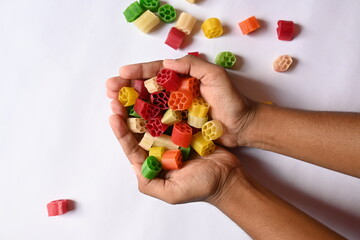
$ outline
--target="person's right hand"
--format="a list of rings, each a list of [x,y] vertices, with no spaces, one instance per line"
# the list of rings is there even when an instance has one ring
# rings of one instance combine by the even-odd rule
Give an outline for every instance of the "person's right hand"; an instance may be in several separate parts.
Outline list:
[[[200,80],[201,82],[200,90],[202,97],[211,105],[209,113],[212,119],[216,119],[222,122],[224,130],[224,134],[222,136],[217,142],[228,147],[234,147],[247,145],[246,135],[250,126],[254,121],[256,109],[256,103],[255,103],[239,93],[230,80],[228,74],[224,68],[208,62],[200,58],[189,55],[176,60],[163,60],[163,67],[166,68],[171,69],[181,74],[187,74]]]

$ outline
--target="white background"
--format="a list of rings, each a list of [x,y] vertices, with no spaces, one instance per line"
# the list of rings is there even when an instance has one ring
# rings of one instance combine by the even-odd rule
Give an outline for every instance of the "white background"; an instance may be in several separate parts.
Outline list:
[[[243,231],[215,208],[205,203],[196,203],[173,206],[139,193],[134,175],[108,124],[108,117],[111,113],[105,93],[105,79],[116,75],[119,67],[126,64],[160,59],[181,57],[191,51],[199,51],[211,62],[219,51],[232,50],[241,60],[234,70],[229,71],[236,85],[247,96],[260,101],[272,101],[279,105],[314,110],[360,111],[360,31],[360,0],[305,0],[301,1],[269,0],[202,0],[195,6],[183,0],[167,1],[180,11],[186,11],[199,19],[192,35],[185,41],[183,49],[175,51],[163,43],[169,30],[173,25],[162,24],[148,35],[142,33],[132,24],[125,21],[122,12],[133,1],[123,0],[31,0],[0,0],[0,239],[132,239],[136,240],[149,239],[250,239]],[[350,239],[360,239],[360,180],[276,154],[255,149],[240,148],[235,150],[248,171],[263,184],[299,208]],[[71,199],[76,202],[76,210],[59,217],[47,217],[46,204],[54,199]],[[277,41],[276,23],[278,19],[293,20],[301,31],[292,42]],[[225,28],[225,35],[216,39],[205,39],[200,29],[201,22],[210,17],[219,17]],[[272,61],[281,54],[289,54],[297,60],[294,68],[289,73],[277,73],[272,70]],[[247,37],[242,35],[236,23],[253,15],[261,20],[262,28]]]

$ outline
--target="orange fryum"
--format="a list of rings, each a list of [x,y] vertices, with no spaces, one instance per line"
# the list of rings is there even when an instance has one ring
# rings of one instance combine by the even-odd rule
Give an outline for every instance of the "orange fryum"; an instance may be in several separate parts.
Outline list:
[[[239,23],[240,28],[243,34],[246,35],[260,28],[260,25],[255,16],[253,16]]]
[[[187,78],[181,78],[181,80],[180,85],[178,90],[181,91],[185,92],[186,91],[191,92],[193,97],[194,98],[200,95],[200,82],[198,79],[191,77]]]
[[[176,91],[171,93],[169,98],[168,105],[172,110],[179,111],[186,110],[191,106],[193,98],[192,93],[185,91]]]
[[[163,153],[161,159],[162,166],[164,170],[171,170],[180,169],[182,166],[182,153],[180,149],[175,149],[177,150],[168,150]]]

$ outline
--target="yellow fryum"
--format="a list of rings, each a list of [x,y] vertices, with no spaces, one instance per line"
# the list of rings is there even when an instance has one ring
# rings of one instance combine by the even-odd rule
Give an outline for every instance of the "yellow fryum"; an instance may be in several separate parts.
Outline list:
[[[202,134],[203,133],[199,132],[194,135],[193,136],[191,142],[191,146],[199,155],[204,156],[208,155],[214,152],[215,150],[215,144],[211,141],[206,140],[202,135]]]
[[[182,120],[181,112],[172,110],[173,109],[168,109],[165,113],[161,120],[161,122],[169,126],[179,122]]]
[[[138,18],[134,21],[134,25],[141,31],[145,33],[147,33],[151,31],[154,27],[160,23],[160,19],[152,12],[149,10],[147,10]]]
[[[149,151],[149,149],[153,146],[155,139],[152,135],[147,132],[146,131],[142,139],[139,143],[139,146],[148,151]]]
[[[153,156],[157,158],[160,162],[161,160],[162,154],[165,152],[166,148],[164,147],[151,147],[149,150],[149,156]]]
[[[204,118],[207,116],[210,106],[208,103],[207,104],[203,98],[197,97],[198,98],[194,98],[191,105],[189,109],[188,108],[189,113],[196,117],[200,118]]]
[[[181,31],[188,35],[190,34],[196,22],[196,18],[189,14],[185,12],[182,12],[179,17],[177,22],[176,23],[175,27]]]
[[[188,113],[188,117],[187,121],[190,126],[197,128],[201,128],[208,120],[208,116],[207,116],[204,118],[200,118],[195,116],[190,113]]]
[[[119,92],[118,99],[123,105],[124,106],[126,107],[134,105],[138,97],[138,93],[136,91],[133,87],[122,87]]]
[[[206,20],[205,20],[202,25],[201,27],[205,36],[208,38],[213,38],[221,36],[223,33],[223,29],[220,20],[216,18],[210,18]]]
[[[144,80],[144,85],[146,89],[147,89],[149,93],[152,93],[163,90],[163,87],[157,83],[156,79],[158,78],[156,77],[154,77],[149,79],[145,81]]]
[[[221,122],[218,120],[213,120],[206,122],[202,127],[202,135],[205,139],[209,141],[218,139],[223,133],[223,128]]]
[[[134,133],[145,133],[146,131],[146,127],[145,129],[146,124],[146,120],[145,120],[141,118],[128,118],[127,121],[127,125],[131,132],[132,131]]]
[[[155,147],[164,147],[169,150],[174,150],[179,148],[179,146],[173,143],[170,136],[168,135],[162,134],[162,135],[158,137],[154,137],[154,141],[152,146]]]

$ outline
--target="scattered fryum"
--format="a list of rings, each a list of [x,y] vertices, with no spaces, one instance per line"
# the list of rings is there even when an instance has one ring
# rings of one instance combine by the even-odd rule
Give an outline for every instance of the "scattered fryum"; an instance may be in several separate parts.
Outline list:
[[[291,21],[279,20],[277,23],[278,26],[276,30],[277,30],[278,39],[281,40],[286,41],[290,41],[293,39],[294,35],[294,23]]]
[[[255,16],[253,16],[239,23],[240,28],[243,34],[246,35],[260,28],[260,25],[258,21]]]
[[[218,18],[210,18],[206,20],[205,20],[201,26],[201,28],[206,38],[214,38],[219,37],[223,34],[223,30],[221,22]]]
[[[215,62],[216,64],[225,68],[230,68],[234,66],[236,62],[236,57],[232,52],[226,51],[224,52],[220,52],[216,57]]]
[[[281,55],[283,56],[279,56],[273,63],[274,70],[278,72],[283,72],[287,71],[292,64],[293,63],[293,59],[288,55]]]
[[[192,77],[184,77],[172,70],[168,69],[163,69],[154,77],[147,80],[135,80],[132,87],[124,87],[120,90],[118,99],[123,105],[128,107],[129,116],[127,123],[130,130],[135,133],[145,133],[138,145],[150,152],[149,156],[144,162],[142,166],[142,173],[144,177],[151,179],[155,178],[161,169],[168,170],[180,169],[184,160],[188,159],[191,148],[195,150],[199,155],[204,156],[211,154],[215,149],[215,144],[211,141],[220,137],[223,131],[221,122],[217,120],[208,121],[208,113],[210,106],[200,95],[200,81]],[[134,106],[129,106],[128,103],[134,103]],[[144,81],[143,85],[138,81]],[[151,83],[147,89],[147,83]],[[131,94],[135,90],[137,94]],[[134,96],[138,97],[134,102]],[[135,116],[134,112],[139,116]]]
[[[64,199],[60,199],[62,200],[56,200],[52,201],[49,203],[47,205],[48,216],[55,216],[62,215],[68,212],[68,200]]]

